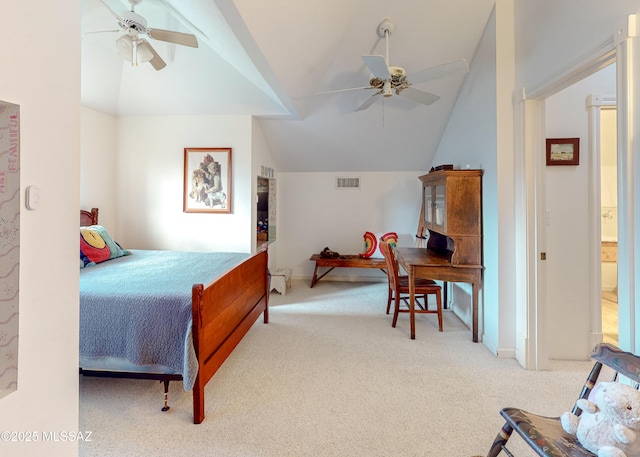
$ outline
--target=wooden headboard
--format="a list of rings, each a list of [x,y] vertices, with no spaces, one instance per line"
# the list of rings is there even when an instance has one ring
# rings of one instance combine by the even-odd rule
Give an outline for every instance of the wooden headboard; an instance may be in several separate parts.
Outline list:
[[[80,226],[85,226],[94,225],[98,224],[98,212],[99,212],[98,208],[92,208],[91,211],[80,210]]]

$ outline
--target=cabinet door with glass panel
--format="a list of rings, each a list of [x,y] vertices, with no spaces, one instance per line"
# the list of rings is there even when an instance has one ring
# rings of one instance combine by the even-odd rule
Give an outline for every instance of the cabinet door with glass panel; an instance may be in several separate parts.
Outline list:
[[[427,229],[442,232],[446,231],[446,189],[444,180],[437,180],[428,184],[423,184],[423,190],[424,206],[423,210],[424,220],[424,225]]]
[[[443,234],[452,235],[480,235],[481,219],[481,186],[482,170],[437,170],[420,177],[423,188],[423,225],[429,230]]]
[[[447,218],[446,215],[446,196],[445,187],[444,183],[433,186],[434,197],[433,210],[433,230],[443,233],[445,233],[447,228],[446,225]]]

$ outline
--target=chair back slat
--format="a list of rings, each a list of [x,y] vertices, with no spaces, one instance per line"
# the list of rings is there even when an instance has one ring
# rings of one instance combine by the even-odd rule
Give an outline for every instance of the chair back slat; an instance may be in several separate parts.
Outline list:
[[[611,368],[615,371],[625,376],[635,383],[640,383],[640,357],[628,352],[626,352],[608,343],[599,343],[594,349],[591,354],[592,358]]]
[[[387,265],[387,271],[391,288],[396,291],[399,282],[399,278],[398,265],[393,252],[393,248],[391,246],[388,242],[380,242],[380,248]]]
[[[634,387],[638,388],[640,381],[640,357],[628,352],[623,351],[615,346],[607,343],[600,343],[594,347],[590,357],[596,361],[582,389],[579,399],[589,398],[588,397],[598,380],[601,369],[603,365],[608,367],[614,371],[613,377],[612,381],[618,381],[619,374],[624,376],[634,383]],[[580,415],[581,411],[575,404],[572,412],[577,415]]]

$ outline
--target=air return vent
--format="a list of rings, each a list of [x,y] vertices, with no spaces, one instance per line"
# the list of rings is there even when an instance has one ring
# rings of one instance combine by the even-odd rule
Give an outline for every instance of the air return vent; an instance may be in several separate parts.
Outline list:
[[[351,189],[355,189],[360,190],[360,177],[336,177],[336,189],[341,190]]]

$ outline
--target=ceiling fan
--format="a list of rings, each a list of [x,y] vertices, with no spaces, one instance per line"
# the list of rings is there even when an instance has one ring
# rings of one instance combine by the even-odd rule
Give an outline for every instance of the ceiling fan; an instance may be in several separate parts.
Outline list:
[[[145,38],[141,38],[139,34],[144,34],[153,39],[190,47],[197,48],[198,42],[195,35],[179,32],[147,27],[147,22],[145,18],[135,12],[135,6],[141,3],[142,0],[128,0],[131,6],[131,10],[121,15],[117,13],[103,0],[99,0],[101,4],[107,8],[116,19],[119,27],[126,33],[116,40],[116,45],[120,56],[126,60],[131,62],[132,66],[136,66],[141,63],[149,62],[156,70],[160,70],[167,65],[151,45]]]
[[[466,73],[469,68],[466,60],[460,59],[447,63],[427,68],[407,76],[405,69],[400,66],[389,66],[389,36],[393,33],[394,23],[389,19],[384,19],[378,26],[378,36],[385,38],[386,46],[386,58],[380,55],[362,55],[363,60],[371,72],[369,86],[322,92],[316,95],[358,90],[378,90],[358,107],[355,111],[361,111],[368,108],[378,99],[378,95],[385,97],[391,97],[395,94],[425,105],[429,105],[439,100],[440,96],[411,87],[411,85],[438,79],[455,74]]]

